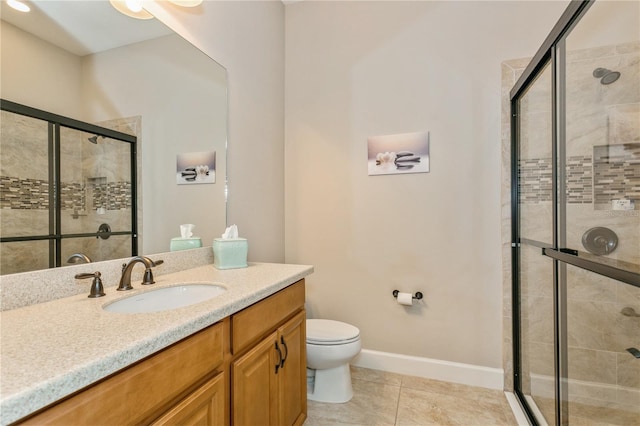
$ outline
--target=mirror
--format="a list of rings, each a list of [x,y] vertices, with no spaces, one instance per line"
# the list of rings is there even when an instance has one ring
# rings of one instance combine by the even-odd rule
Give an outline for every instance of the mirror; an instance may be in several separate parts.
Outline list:
[[[1,65],[0,98],[56,114],[105,127],[118,123],[119,131],[137,136],[139,254],[149,254],[169,251],[171,239],[180,236],[180,224],[195,224],[194,236],[200,236],[205,247],[226,228],[227,75],[224,68],[157,20],[137,20],[118,13],[107,1],[60,1],[42,0],[29,2],[31,13],[18,12],[1,3]],[[215,170],[210,170],[205,184],[195,181],[179,184],[179,165],[184,166],[184,159],[199,153],[215,154]],[[0,227],[11,227],[10,216],[28,212],[11,211],[3,204],[0,210]],[[95,261],[108,259],[86,253]]]

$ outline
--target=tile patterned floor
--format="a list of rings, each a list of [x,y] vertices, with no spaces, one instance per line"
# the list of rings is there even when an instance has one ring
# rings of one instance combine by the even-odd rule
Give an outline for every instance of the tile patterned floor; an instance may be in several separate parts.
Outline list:
[[[354,389],[354,398],[345,404],[331,404],[308,401],[308,417],[303,426],[348,425],[386,426],[417,425],[423,426],[432,425],[518,425],[504,394],[500,391],[402,375],[375,370],[352,367],[352,381]]]

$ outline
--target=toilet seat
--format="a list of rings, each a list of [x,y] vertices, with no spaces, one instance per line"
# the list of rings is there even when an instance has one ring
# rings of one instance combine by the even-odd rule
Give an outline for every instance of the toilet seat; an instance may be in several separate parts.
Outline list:
[[[327,346],[348,344],[357,341],[360,337],[358,328],[352,325],[338,321],[322,319],[306,319],[306,343],[316,345],[327,345]]]

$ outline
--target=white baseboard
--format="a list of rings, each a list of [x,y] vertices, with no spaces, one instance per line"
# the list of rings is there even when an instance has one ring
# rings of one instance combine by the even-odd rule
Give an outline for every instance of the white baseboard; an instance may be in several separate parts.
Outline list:
[[[363,349],[360,354],[350,363],[355,366],[432,379],[499,390],[503,390],[504,385],[503,370],[499,369],[420,357]]]

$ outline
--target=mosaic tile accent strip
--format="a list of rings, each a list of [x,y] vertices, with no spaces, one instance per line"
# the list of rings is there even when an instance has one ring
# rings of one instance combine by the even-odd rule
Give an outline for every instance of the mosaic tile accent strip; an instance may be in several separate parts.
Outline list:
[[[520,159],[519,164],[519,185],[520,203],[527,204],[552,201],[552,167],[550,157],[541,159]],[[593,202],[593,177],[592,156],[574,156],[567,159],[566,173],[567,185],[567,203],[572,204],[589,204]]]
[[[609,145],[601,146],[594,146],[594,187],[595,203],[598,205],[611,205],[612,200],[621,199],[625,198],[635,200],[640,200],[640,143],[632,144]]]
[[[131,182],[111,182],[109,183],[103,183],[95,185],[93,193],[93,209],[103,207],[109,210],[118,210],[131,208],[132,203],[131,188]]]
[[[0,208],[5,209],[22,209],[45,210],[49,209],[49,186],[47,181],[35,179],[24,179],[16,177],[6,176],[0,176]]]
[[[16,209],[45,210],[49,209],[49,185],[47,180],[27,179],[9,176],[0,176],[0,209]],[[132,203],[131,188],[131,182],[112,182],[93,186],[89,185],[90,189],[93,188],[92,195],[93,208],[103,207],[109,210],[118,210],[131,208]],[[87,201],[87,186],[80,183],[71,182],[61,184],[61,202],[62,210],[68,210],[77,211],[86,209]]]
[[[72,183],[61,183],[61,206],[62,210],[72,210],[74,211],[83,210],[86,203],[85,196],[85,188],[84,184],[71,182]]]
[[[541,159],[523,159],[519,160],[518,172],[519,178],[519,185],[520,203],[525,204],[545,202],[552,202],[552,171],[551,158],[543,158]]]
[[[566,190],[567,202],[570,204],[589,204],[593,203],[593,165],[591,156],[576,156],[567,158],[566,173]]]

